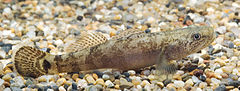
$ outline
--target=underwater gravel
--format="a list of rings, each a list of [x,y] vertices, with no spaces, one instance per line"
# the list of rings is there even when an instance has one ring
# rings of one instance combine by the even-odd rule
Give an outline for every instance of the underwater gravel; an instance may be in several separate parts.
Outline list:
[[[238,91],[240,87],[240,40],[240,0],[84,0],[80,1],[74,0],[59,0],[55,1],[47,0],[32,1],[26,0],[1,0],[0,3],[0,88],[1,91],[37,90],[42,91],[56,91],[101,90],[145,90],[149,91],[153,90],[176,91],[174,90],[186,91],[190,90],[195,91],[226,91],[224,90]],[[170,30],[187,26],[194,24],[197,25],[207,24],[211,25],[217,33],[217,38],[210,46],[195,54],[191,55],[186,58],[177,61],[179,65],[179,69],[171,81],[158,82],[154,77],[155,67],[148,67],[137,70],[131,70],[124,72],[107,70],[101,71],[94,71],[90,73],[81,72],[71,73],[63,73],[56,75],[45,75],[38,78],[23,77],[14,72],[13,63],[11,59],[13,49],[20,43],[26,41],[30,42],[43,51],[53,54],[64,54],[63,48],[74,40],[76,36],[80,35],[82,31],[95,31],[102,32],[110,37],[113,36],[126,29],[133,28],[152,32]]]

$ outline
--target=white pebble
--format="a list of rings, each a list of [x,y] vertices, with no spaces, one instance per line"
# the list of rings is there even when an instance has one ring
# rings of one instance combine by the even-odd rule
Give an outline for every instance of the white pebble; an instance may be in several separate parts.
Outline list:
[[[133,70],[129,70],[128,73],[132,76],[136,74],[137,73]]]
[[[211,78],[211,82],[215,84],[217,84],[221,83],[221,81],[215,78]]]
[[[194,83],[197,83],[202,81],[200,80],[195,76],[192,76],[192,79]]]
[[[216,68],[215,73],[222,74],[223,73],[222,69],[217,69]]]
[[[11,14],[12,12],[12,10],[8,7],[6,8],[4,8],[3,13]]]
[[[216,27],[216,31],[221,34],[227,33],[226,32],[226,26],[221,26],[217,28]]]
[[[32,30],[29,31],[25,34],[30,38],[32,38],[36,37],[36,32]]]
[[[105,85],[109,88],[113,87],[115,85],[109,80],[108,79],[105,83]]]
[[[182,87],[186,84],[182,81],[174,81],[174,86],[178,88],[181,87]]]
[[[59,91],[66,91],[66,89],[62,86],[60,86],[59,89]]]

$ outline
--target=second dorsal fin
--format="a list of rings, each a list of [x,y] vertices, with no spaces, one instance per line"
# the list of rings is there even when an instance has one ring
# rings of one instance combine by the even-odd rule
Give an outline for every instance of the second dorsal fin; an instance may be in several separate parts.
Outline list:
[[[69,52],[75,52],[86,48],[95,46],[99,44],[103,43],[107,41],[107,39],[102,33],[98,32],[82,32],[81,36],[78,37],[75,42],[72,43],[64,49],[66,50],[64,51]]]

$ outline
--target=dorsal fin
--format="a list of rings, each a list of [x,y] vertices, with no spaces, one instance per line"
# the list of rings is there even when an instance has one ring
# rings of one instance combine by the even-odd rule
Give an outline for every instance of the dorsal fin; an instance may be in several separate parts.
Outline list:
[[[99,44],[103,43],[107,41],[107,39],[102,33],[98,32],[82,32],[81,36],[77,37],[76,41],[70,44],[69,46],[65,47],[65,51],[68,52],[75,52],[86,48],[95,46]]]
[[[137,29],[129,29],[127,30],[126,30],[122,32],[117,35],[112,37],[112,39],[119,39],[125,37],[131,36],[133,34],[141,33],[145,32]]]

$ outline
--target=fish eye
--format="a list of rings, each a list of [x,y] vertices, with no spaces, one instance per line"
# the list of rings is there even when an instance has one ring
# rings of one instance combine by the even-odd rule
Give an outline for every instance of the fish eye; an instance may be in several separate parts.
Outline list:
[[[194,40],[199,40],[201,37],[202,36],[198,33],[193,35]]]

